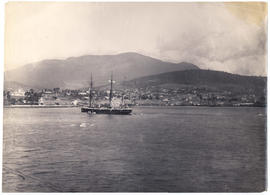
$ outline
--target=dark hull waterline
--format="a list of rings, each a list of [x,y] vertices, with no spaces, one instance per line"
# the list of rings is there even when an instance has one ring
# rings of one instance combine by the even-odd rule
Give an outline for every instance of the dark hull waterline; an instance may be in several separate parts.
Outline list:
[[[81,107],[81,112],[85,112],[99,114],[111,114],[126,115],[131,114],[132,110],[130,109],[124,109],[108,108],[95,108],[83,107],[82,109]]]

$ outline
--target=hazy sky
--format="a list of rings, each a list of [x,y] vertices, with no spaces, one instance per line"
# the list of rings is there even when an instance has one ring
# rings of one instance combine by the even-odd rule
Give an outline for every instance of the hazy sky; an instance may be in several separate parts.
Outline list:
[[[266,75],[266,45],[267,35],[266,31],[267,5],[263,3],[148,3],[66,3],[60,2],[56,3],[48,2],[10,2],[6,4],[5,49],[5,70],[12,69],[29,63],[51,58],[63,59],[68,57],[89,54],[114,54],[133,51],[171,62],[180,62],[185,61],[193,63],[200,67],[248,75]]]

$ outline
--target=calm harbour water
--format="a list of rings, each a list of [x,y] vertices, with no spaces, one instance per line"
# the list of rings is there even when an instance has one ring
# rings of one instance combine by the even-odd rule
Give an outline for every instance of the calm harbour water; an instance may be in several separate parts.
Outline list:
[[[4,108],[3,165],[3,192],[9,192],[145,192],[178,192],[251,191],[263,191],[265,187],[265,152],[266,116],[264,108],[171,107],[148,107],[146,108],[134,108],[132,115],[123,116],[113,115],[92,115],[81,113],[79,108]]]

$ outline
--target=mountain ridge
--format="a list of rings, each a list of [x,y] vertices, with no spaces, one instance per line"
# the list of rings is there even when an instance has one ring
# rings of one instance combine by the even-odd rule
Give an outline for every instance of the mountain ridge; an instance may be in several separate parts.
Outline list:
[[[266,88],[267,77],[253,76],[248,76],[229,73],[221,71],[208,70],[200,69],[190,70],[176,71],[147,76],[134,79],[123,83],[127,87],[132,87],[141,88],[145,88],[153,86],[161,86],[165,84],[174,84],[190,86],[197,87],[205,87],[210,88],[221,91],[230,90],[236,93],[242,93],[250,90],[257,94],[257,93],[262,94]]]
[[[87,55],[76,57],[70,57],[63,60],[57,59],[49,59],[40,61],[35,63],[27,64],[14,70],[6,71],[5,74],[5,81],[14,81],[29,86],[35,86],[39,88],[52,88],[56,87],[65,88],[78,88],[87,86],[90,79],[90,74],[93,73],[95,84],[100,85],[105,84],[110,77],[112,71],[115,79],[120,82],[125,80],[129,80],[144,76],[179,70],[194,69],[200,69],[195,65],[187,62],[175,63],[167,62],[137,53],[130,52],[113,55]]]

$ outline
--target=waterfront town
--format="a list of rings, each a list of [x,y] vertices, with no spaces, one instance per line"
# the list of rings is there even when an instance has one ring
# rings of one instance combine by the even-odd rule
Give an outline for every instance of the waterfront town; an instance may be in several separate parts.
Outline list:
[[[116,89],[113,93],[113,101],[115,106],[123,103],[130,106],[261,106],[266,106],[265,93],[259,95],[249,91],[245,93],[237,93],[225,90],[213,91],[203,87],[197,87],[169,88],[156,87],[143,88],[134,88],[130,89],[126,88],[119,90]],[[23,89],[15,89],[9,88],[4,91],[4,106],[17,105],[29,105],[52,106],[84,106],[88,104],[89,100],[89,89],[79,89],[75,90],[55,88],[51,89],[31,89],[27,90]],[[109,89],[105,88],[97,88],[92,91],[93,100],[95,105],[105,105],[108,103],[109,95]]]

